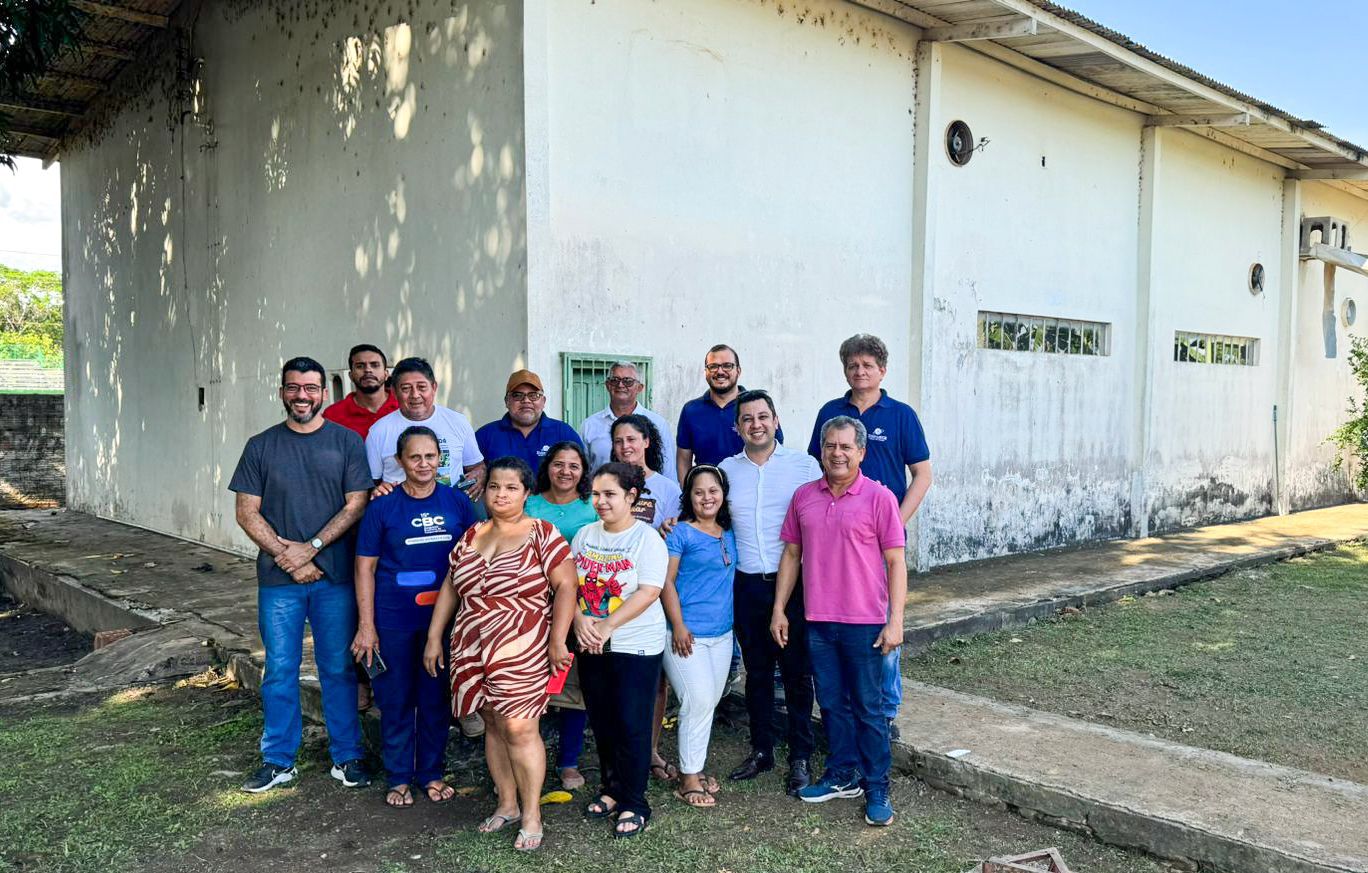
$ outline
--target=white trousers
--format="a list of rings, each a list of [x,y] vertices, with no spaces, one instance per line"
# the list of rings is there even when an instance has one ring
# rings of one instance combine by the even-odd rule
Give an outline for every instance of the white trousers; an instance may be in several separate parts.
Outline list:
[[[686,658],[676,655],[667,641],[663,665],[670,684],[681,702],[678,724],[678,741],[681,772],[689,775],[703,773],[715,710],[724,692],[733,650],[733,633],[729,632],[717,637],[695,637],[691,656]]]

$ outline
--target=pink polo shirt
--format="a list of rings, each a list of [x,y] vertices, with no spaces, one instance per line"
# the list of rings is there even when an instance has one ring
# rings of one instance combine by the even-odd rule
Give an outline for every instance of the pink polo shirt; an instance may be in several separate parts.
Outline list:
[[[779,534],[783,542],[802,546],[802,580],[806,619],[810,621],[883,625],[888,621],[889,599],[887,571],[882,551],[906,546],[906,535],[895,496],[885,487],[861,474],[842,496],[834,499],[825,478],[802,485],[795,491]]]

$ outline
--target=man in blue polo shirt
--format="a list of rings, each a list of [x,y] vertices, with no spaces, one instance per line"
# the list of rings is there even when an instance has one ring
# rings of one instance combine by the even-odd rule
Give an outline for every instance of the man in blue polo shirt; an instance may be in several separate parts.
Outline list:
[[[930,453],[919,418],[911,406],[890,397],[880,385],[887,372],[888,349],[881,339],[867,334],[857,334],[841,343],[839,353],[850,392],[823,405],[817,416],[808,451],[820,461],[820,437],[822,424],[838,416],[847,416],[861,422],[867,430],[867,453],[860,466],[861,473],[887,487],[899,501],[901,517],[904,527],[918,509],[932,482]],[[883,697],[884,714],[890,721],[890,736],[897,738],[893,724],[901,702],[900,650],[894,650],[885,659]]]
[[[728,345],[718,344],[709,349],[704,361],[704,373],[709,389],[703,395],[687,402],[681,410],[676,437],[676,470],[681,487],[689,470],[696,464],[714,465],[741,452],[745,444],[736,427],[736,399],[744,389],[739,383],[741,371],[738,353]],[[776,440],[783,443],[783,432],[779,429]]]
[[[508,456],[520,457],[535,473],[549,448],[557,442],[568,440],[583,445],[583,441],[571,426],[544,414],[546,399],[540,378],[527,368],[513,373],[507,381],[505,395],[506,414],[500,419],[486,424],[477,430],[475,436],[481,452],[486,459]]]

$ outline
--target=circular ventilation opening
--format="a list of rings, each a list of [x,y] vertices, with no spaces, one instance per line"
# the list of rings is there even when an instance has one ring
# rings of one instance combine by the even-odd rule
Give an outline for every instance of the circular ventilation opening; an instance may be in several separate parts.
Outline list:
[[[969,127],[964,121],[956,120],[948,126],[946,134],[946,147],[950,161],[957,166],[965,166],[971,159],[975,150],[973,136]]]
[[[1256,295],[1264,292],[1265,276],[1265,267],[1260,263],[1254,263],[1249,272],[1248,282],[1250,293]]]
[[[1341,315],[1343,323],[1346,327],[1353,326],[1356,320],[1356,305],[1353,299],[1346,298],[1341,305]]]

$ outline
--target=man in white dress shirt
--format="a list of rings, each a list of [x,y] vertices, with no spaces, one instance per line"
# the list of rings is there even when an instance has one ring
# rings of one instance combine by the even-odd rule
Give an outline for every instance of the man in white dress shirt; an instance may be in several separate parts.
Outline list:
[[[674,432],[663,417],[639,404],[637,399],[645,388],[635,364],[624,361],[613,364],[604,382],[611,400],[608,407],[585,418],[579,429],[589,457],[591,472],[599,466],[611,460],[612,445],[611,432],[612,425],[621,415],[634,414],[642,415],[653,423],[660,433],[663,469],[657,472],[677,482],[675,458]]]
[[[779,533],[794,492],[802,485],[822,477],[820,465],[806,453],[785,448],[776,438],[780,423],[771,397],[762,390],[743,391],[736,403],[737,429],[745,443],[743,451],[720,462],[730,482],[728,501],[738,553],[734,590],[734,631],[741,646],[746,672],[745,694],[750,724],[752,753],[728,776],[733,780],[748,780],[774,767],[774,671],[777,662],[785,689],[789,773],[786,788],[791,796],[811,782],[809,759],[814,747],[812,716],[814,689],[806,641],[806,629],[800,581],[785,610],[790,622],[789,645],[781,649],[770,636],[769,627],[775,596],[775,583],[783,548]]]

